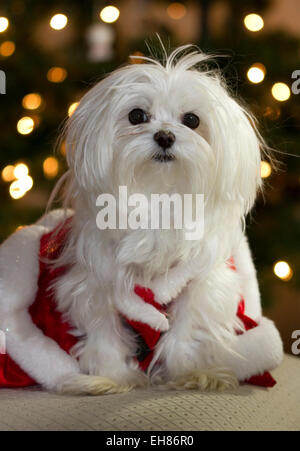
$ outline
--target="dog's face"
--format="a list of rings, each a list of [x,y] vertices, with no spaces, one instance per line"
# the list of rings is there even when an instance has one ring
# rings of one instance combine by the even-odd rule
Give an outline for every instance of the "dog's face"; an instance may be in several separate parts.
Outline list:
[[[198,88],[197,84],[198,74],[186,71],[168,73],[159,67],[144,65],[144,67],[137,66],[128,69],[128,81],[131,86],[123,89],[115,99],[115,140],[112,144],[113,150],[113,159],[112,163],[116,180],[123,184],[134,185],[135,189],[140,189],[146,192],[198,192],[206,186],[208,173],[212,174],[215,156],[211,150],[209,142],[209,125],[206,120],[210,106],[204,95],[200,103],[198,97],[200,93],[195,92]]]
[[[217,204],[230,202],[239,206],[239,215],[243,215],[253,204],[260,181],[260,142],[246,112],[228,93],[218,75],[194,69],[194,65],[208,58],[204,54],[194,53],[182,57],[174,64],[174,52],[164,66],[154,62],[128,66],[114,72],[85,95],[70,120],[67,139],[68,161],[74,178],[79,188],[98,195],[100,191],[116,193],[119,185],[126,185],[132,192],[159,193],[163,192],[196,193],[204,194],[208,203]]]

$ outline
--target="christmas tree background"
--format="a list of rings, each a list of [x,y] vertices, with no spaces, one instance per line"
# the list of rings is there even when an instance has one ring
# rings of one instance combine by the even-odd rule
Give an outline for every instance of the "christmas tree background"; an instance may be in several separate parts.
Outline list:
[[[54,153],[56,138],[72,104],[78,102],[87,89],[109,71],[129,61],[129,55],[148,54],[147,41],[154,53],[159,53],[159,44],[154,32],[159,33],[167,49],[186,43],[194,43],[205,51],[228,56],[218,58],[218,64],[224,74],[233,93],[242,98],[258,118],[260,129],[268,144],[275,149],[273,155],[279,161],[277,172],[270,166],[267,158],[263,167],[266,185],[265,195],[260,197],[246,227],[257,268],[265,313],[275,320],[284,338],[286,351],[290,352],[292,331],[300,328],[300,170],[299,147],[300,97],[292,92],[292,73],[300,67],[300,31],[297,26],[300,20],[300,6],[293,0],[250,1],[224,0],[171,2],[164,0],[82,1],[68,0],[40,2],[33,0],[10,0],[0,4],[0,69],[6,74],[6,95],[0,95],[1,180],[0,185],[0,241],[19,227],[32,223],[43,214],[52,188],[66,168],[63,143]],[[68,20],[64,27],[64,16],[51,18],[57,14],[63,14]],[[112,4],[116,9],[102,10]],[[255,17],[248,17],[252,13],[259,15]],[[282,260],[284,264],[274,266]],[[261,28],[255,31],[250,28]]]

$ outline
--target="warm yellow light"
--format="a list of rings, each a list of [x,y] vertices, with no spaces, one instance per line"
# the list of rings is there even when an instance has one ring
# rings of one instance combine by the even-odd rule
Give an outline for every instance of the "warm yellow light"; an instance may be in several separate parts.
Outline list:
[[[9,20],[5,17],[0,17],[0,32],[5,32],[9,25]]]
[[[183,4],[178,2],[174,2],[169,5],[167,9],[167,14],[168,12],[169,17],[175,20],[179,20],[183,18],[186,14],[186,8]]]
[[[18,121],[17,126],[17,130],[20,134],[25,135],[29,134],[33,131],[34,127],[34,122],[32,118],[30,117],[25,116]]]
[[[24,96],[24,97],[22,101],[22,105],[25,109],[34,110],[40,107],[40,106],[42,102],[42,97],[37,93],[31,93]]]
[[[62,30],[67,25],[68,19],[66,15],[62,14],[56,14],[51,18],[50,23],[51,28],[55,29],[56,30]]]
[[[261,176],[262,178],[266,178],[270,176],[272,172],[272,169],[270,164],[266,161],[261,161]]]
[[[53,67],[48,71],[47,76],[47,78],[50,82],[57,83],[63,82],[66,79],[67,75],[67,70],[61,67]]]
[[[1,174],[2,180],[6,182],[10,182],[14,180],[15,178],[14,173],[15,167],[12,165],[8,165],[2,170]]]
[[[291,94],[290,89],[287,84],[279,82],[273,85],[272,88],[271,93],[272,91],[272,95],[276,100],[281,102],[285,101],[289,99]]]
[[[256,63],[250,67],[247,73],[248,80],[255,84],[260,83],[264,80],[266,69],[264,65],[260,63]]]
[[[24,196],[26,192],[30,190],[32,188],[33,184],[33,178],[28,175],[29,171],[28,167],[25,163],[20,163],[13,167],[13,176],[16,180],[10,185],[9,191],[12,198],[17,199],[18,199]]]
[[[262,82],[264,78],[264,74],[262,70],[258,68],[254,67],[252,67],[248,70],[247,75],[248,79],[253,83],[258,83]]]
[[[14,169],[14,178],[19,179],[20,179],[27,176],[29,173],[29,169],[27,165],[23,163],[20,163],[16,165]]]
[[[119,18],[120,12],[117,7],[113,6],[110,5],[103,8],[100,13],[100,17],[102,21],[107,23],[111,23],[115,22]]]
[[[264,23],[263,19],[260,15],[256,14],[250,14],[244,17],[244,24],[245,26],[249,31],[256,32],[260,30],[264,27]]]
[[[52,157],[48,157],[43,163],[43,168],[45,176],[50,179],[56,177],[59,167],[58,161],[56,158]]]
[[[293,276],[293,272],[291,268],[287,262],[283,261],[278,261],[274,266],[273,270],[274,270],[275,275],[279,278],[285,281],[289,281],[292,277]]]
[[[70,117],[74,112],[79,104],[79,102],[75,102],[71,104],[68,110],[68,116]]]
[[[27,175],[18,180],[21,188],[23,190],[26,192],[30,190],[32,188],[33,184],[33,180],[31,176]]]
[[[10,41],[4,41],[0,46],[0,55],[5,57],[9,57],[10,56],[14,53],[15,50],[15,46],[14,42]]]
[[[9,192],[12,198],[15,199],[19,199],[25,195],[26,193],[26,191],[20,180],[16,180],[10,185]]]

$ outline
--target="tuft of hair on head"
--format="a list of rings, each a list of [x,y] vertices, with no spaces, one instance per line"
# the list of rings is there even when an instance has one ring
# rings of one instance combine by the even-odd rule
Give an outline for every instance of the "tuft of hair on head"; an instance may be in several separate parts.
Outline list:
[[[209,61],[213,61],[216,57],[226,56],[224,55],[206,54],[197,46],[193,44],[186,44],[171,50],[169,44],[167,49],[166,46],[163,42],[159,34],[155,33],[159,43],[159,48],[150,45],[150,43],[146,41],[146,45],[150,56],[138,55],[130,55],[129,58],[134,60],[138,59],[145,62],[158,66],[164,69],[168,72],[173,69],[178,69],[187,70],[200,68],[205,72],[210,72],[207,66],[203,65]]]

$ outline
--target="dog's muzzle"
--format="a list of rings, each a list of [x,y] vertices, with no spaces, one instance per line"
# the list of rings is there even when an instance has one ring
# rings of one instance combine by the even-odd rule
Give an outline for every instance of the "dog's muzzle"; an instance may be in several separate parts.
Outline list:
[[[160,150],[154,154],[153,159],[160,162],[165,162],[174,160],[175,158],[174,154],[168,150],[173,146],[173,145],[176,140],[175,136],[171,131],[167,130],[161,130],[154,134],[154,139],[156,143],[160,146]]]

